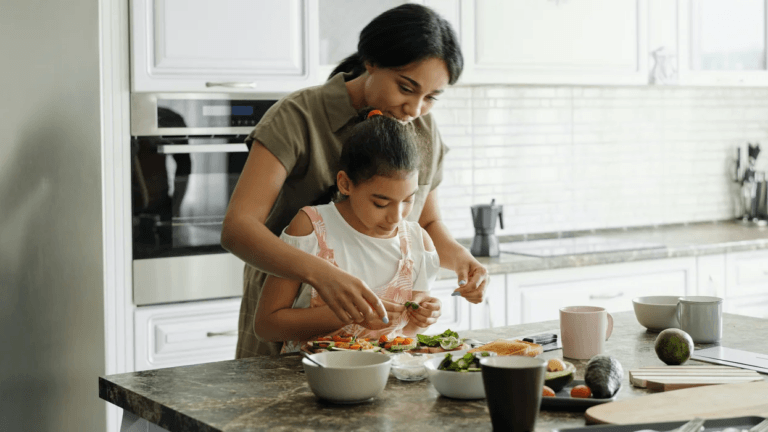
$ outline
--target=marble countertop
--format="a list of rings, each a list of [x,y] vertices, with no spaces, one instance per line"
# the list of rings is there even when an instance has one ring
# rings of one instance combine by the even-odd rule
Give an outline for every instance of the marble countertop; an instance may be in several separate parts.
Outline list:
[[[506,236],[498,238],[500,242],[527,241],[563,237],[588,236],[598,236],[612,239],[662,243],[666,248],[570,255],[542,258],[504,253],[497,257],[479,257],[478,259],[493,274],[523,272],[647,260],[715,254],[730,252],[749,251],[768,248],[768,228],[742,224],[736,221],[711,222],[622,229],[612,229],[554,234],[542,234],[523,236]],[[444,279],[455,278],[455,274],[442,268],[437,278]],[[471,239],[463,239],[459,242],[468,247],[471,243]]]
[[[451,430],[464,432],[470,430],[490,431],[491,427],[486,400],[461,401],[440,396],[428,381],[402,382],[391,376],[383,393],[372,401],[356,405],[333,405],[318,400],[308,387],[299,356],[282,357],[260,357],[99,377],[99,397],[170,431],[216,431],[239,432],[263,430],[331,430],[335,431],[370,430]],[[623,384],[616,400],[632,398],[648,394],[647,390],[632,387],[629,383],[628,370],[643,366],[663,365],[654,353],[653,344],[657,334],[646,331],[636,320],[632,312],[614,313],[614,331],[606,346],[606,353],[617,358],[625,370]],[[727,347],[768,354],[768,320],[724,313],[722,344]],[[560,327],[557,320],[464,332],[462,336],[484,341],[540,333]],[[537,431],[585,426],[583,412],[541,410],[536,426]],[[582,379],[587,361],[573,361],[577,368],[576,379]],[[562,357],[562,350],[545,352],[541,357],[546,359]],[[703,364],[692,360],[685,364]],[[697,349],[710,346],[697,344]]]

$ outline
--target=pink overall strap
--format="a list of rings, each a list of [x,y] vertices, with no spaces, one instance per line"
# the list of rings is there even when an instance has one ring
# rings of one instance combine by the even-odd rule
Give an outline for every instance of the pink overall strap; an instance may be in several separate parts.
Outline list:
[[[327,260],[334,262],[334,257],[333,250],[328,247],[326,240],[326,229],[322,218],[316,208],[312,206],[306,206],[300,209],[310,218],[313,225],[315,234],[317,238],[320,251],[316,255]]]
[[[407,232],[408,228],[406,222],[407,221],[402,220],[398,228],[398,234],[400,242],[400,247],[403,260],[407,260],[411,259],[411,239]]]

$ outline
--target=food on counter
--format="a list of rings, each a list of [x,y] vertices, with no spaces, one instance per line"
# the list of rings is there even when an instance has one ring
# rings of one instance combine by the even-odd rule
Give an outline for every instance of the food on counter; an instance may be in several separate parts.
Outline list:
[[[545,397],[554,397],[555,395],[555,391],[551,388],[545,385],[543,387],[542,395]]]
[[[452,353],[446,353],[445,357],[438,367],[438,370],[461,372],[480,372],[481,368],[479,362],[480,358],[491,356],[490,352],[467,352],[465,355],[454,361]]]
[[[377,342],[379,347],[385,350],[392,352],[399,352],[413,349],[417,347],[417,341],[411,338],[403,336],[398,336],[390,340],[386,335],[382,335]]]
[[[656,339],[654,347],[658,358],[668,365],[682,365],[689,360],[694,349],[694,344],[690,335],[681,329],[669,328],[660,332]]]
[[[571,388],[570,396],[574,398],[588,398],[592,396],[592,392],[589,386],[583,385],[578,385]]]
[[[565,363],[562,359],[553,358],[548,361],[547,366],[547,372],[553,372],[564,371],[566,367]]]
[[[543,353],[543,349],[542,345],[518,340],[509,340],[499,339],[468,351],[471,353],[485,351],[491,351],[503,356],[510,355],[520,355],[534,357]]]
[[[574,380],[574,374],[576,370],[575,366],[571,363],[560,361],[564,369],[556,371],[547,371],[545,374],[545,385],[551,388],[555,391],[559,391]],[[552,359],[556,361],[560,359]]]
[[[587,364],[584,378],[585,384],[589,387],[596,398],[611,398],[620,388],[623,377],[623,369],[619,361],[610,356],[604,355],[598,355],[591,358]]]
[[[436,353],[450,351],[460,350],[469,348],[460,337],[458,333],[447,329],[446,331],[438,335],[431,336],[427,335],[417,334],[418,346],[411,352],[422,353]]]
[[[428,374],[425,363],[429,358],[428,356],[419,355],[415,355],[405,352],[394,356],[391,368],[392,372],[398,380],[409,381],[418,381],[426,378]]]

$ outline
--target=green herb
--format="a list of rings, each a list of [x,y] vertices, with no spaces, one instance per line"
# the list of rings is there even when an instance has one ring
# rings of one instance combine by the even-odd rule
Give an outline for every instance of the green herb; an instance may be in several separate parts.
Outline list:
[[[417,303],[410,301],[409,301],[404,304],[404,305],[406,308],[410,307],[414,310],[416,310],[420,307],[419,306]]]
[[[479,362],[479,357],[489,356],[490,354],[486,352],[482,352],[478,353],[467,353],[463,356],[455,361],[453,361],[453,357],[451,353],[447,353],[443,360],[439,363],[438,370],[443,370],[461,372],[480,372],[481,368]]]
[[[459,336],[457,332],[454,332],[448,329],[441,334],[433,336],[429,336],[420,334],[417,334],[417,338],[420,345],[424,346],[435,347],[440,346],[441,339],[454,338],[458,338]]]

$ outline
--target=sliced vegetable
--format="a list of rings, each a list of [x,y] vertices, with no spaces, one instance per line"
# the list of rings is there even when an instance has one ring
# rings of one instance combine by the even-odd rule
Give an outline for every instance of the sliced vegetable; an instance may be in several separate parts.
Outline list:
[[[441,340],[447,338],[452,338],[459,339],[458,333],[447,329],[446,331],[438,335],[432,336],[417,334],[419,345],[431,347],[437,347],[441,345]]]

